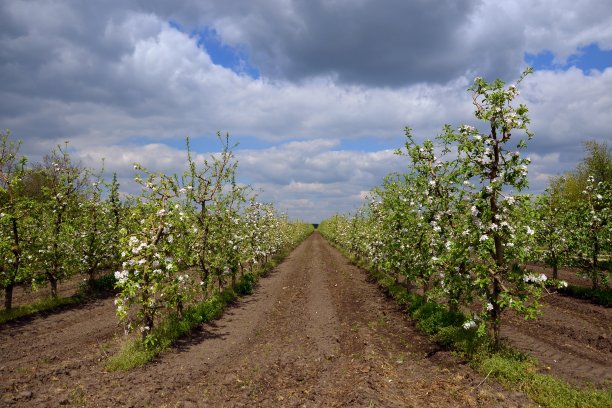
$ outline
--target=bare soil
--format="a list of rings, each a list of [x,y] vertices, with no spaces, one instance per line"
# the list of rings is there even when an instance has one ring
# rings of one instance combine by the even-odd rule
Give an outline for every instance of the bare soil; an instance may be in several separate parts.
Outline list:
[[[612,384],[612,309],[586,301],[555,293],[544,297],[542,304],[542,316],[536,320],[527,321],[513,314],[506,316],[502,332],[513,346],[534,356],[543,364],[544,370],[578,385],[593,385],[600,388],[609,388]],[[559,269],[559,279],[564,280],[573,285],[591,287],[591,281],[580,276],[577,270],[572,268]],[[537,273],[543,273],[552,278],[552,269],[539,265],[532,264],[527,267]]]
[[[114,313],[113,299],[95,300],[82,305],[0,326],[0,372],[1,406],[368,406],[529,406],[526,396],[503,390],[500,386],[474,372],[447,352],[441,351],[416,329],[413,324],[369,282],[365,273],[352,265],[316,233],[293,252],[288,259],[259,283],[255,294],[242,299],[219,320],[204,326],[149,365],[126,373],[109,373],[104,370],[104,359],[119,347],[122,335]],[[544,369],[578,384],[590,383],[609,388],[612,373],[611,310],[582,300],[552,295],[545,298],[542,317],[535,321],[525,321],[514,315],[505,316],[504,335],[515,346],[537,357],[544,365]],[[35,298],[37,294],[26,291],[16,296],[18,304]],[[80,279],[62,286],[65,296],[75,290]]]
[[[459,406],[524,406],[530,403],[524,395],[507,391],[493,381],[474,372],[447,352],[441,351],[414,327],[413,323],[368,280],[365,273],[354,266],[315,233],[304,242],[278,267],[258,283],[255,294],[242,299],[215,322],[205,325],[147,366],[127,372],[105,372],[104,362],[109,353],[116,351],[122,335],[114,314],[113,299],[96,300],[82,306],[3,325],[0,329],[0,381],[2,406],[148,406],[188,407],[293,406],[416,406],[454,407]]]
[[[528,321],[513,314],[505,316],[502,328],[502,335],[508,339],[513,346],[537,358],[544,366],[543,371],[552,373],[578,385],[592,385],[602,388],[610,388],[612,384],[612,309],[582,300],[556,294],[552,294],[543,299],[540,318]]]

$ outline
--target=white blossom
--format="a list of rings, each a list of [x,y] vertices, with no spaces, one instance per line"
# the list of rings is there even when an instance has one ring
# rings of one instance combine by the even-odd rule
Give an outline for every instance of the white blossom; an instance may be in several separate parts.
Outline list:
[[[466,330],[469,330],[475,328],[477,325],[475,321],[473,320],[469,320],[463,324],[463,328]]]

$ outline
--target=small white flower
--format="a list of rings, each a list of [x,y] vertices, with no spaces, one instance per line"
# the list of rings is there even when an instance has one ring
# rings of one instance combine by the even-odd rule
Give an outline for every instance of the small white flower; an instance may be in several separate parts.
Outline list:
[[[463,324],[463,328],[466,330],[469,330],[476,327],[477,325],[475,321],[473,320],[469,320]]]
[[[482,242],[487,240],[488,238],[489,237],[485,234],[482,234],[479,239]]]

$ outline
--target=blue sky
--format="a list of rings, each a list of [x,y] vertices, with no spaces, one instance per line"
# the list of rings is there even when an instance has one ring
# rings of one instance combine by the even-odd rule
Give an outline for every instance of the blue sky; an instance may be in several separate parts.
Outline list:
[[[164,1],[152,0],[145,3],[135,0],[96,2],[6,0],[0,4],[0,126],[24,142],[22,149],[34,162],[64,140],[69,140],[72,154],[86,165],[97,168],[104,157],[107,172],[118,172],[124,192],[137,192],[132,182],[134,161],[154,170],[182,173],[185,161],[185,137],[190,136],[192,148],[203,157],[219,149],[215,134],[228,132],[238,144],[239,178],[261,192],[260,199],[270,201],[293,217],[316,222],[336,212],[354,211],[368,191],[388,173],[406,168],[406,160],[392,153],[404,143],[404,127],[411,126],[417,140],[435,137],[445,124],[475,123],[467,89],[476,76],[513,82],[528,64],[537,70],[521,84],[521,102],[529,106],[535,138],[529,143],[531,190],[537,193],[545,188],[550,177],[572,169],[581,160],[584,140],[612,143],[610,130],[612,106],[612,3],[600,1],[455,0],[438,2],[293,0]]]
[[[536,54],[525,53],[525,63],[537,70],[566,70],[572,67],[576,67],[583,71],[586,75],[592,70],[602,71],[609,67],[612,67],[612,50],[602,50],[597,43],[592,43],[588,45],[578,48],[575,54],[571,55],[563,61],[557,61],[554,53],[549,50],[543,50]]]

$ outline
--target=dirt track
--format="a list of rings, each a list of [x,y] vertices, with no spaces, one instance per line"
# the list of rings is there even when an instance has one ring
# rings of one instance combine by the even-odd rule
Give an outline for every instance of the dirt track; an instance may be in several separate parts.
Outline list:
[[[523,395],[510,393],[455,361],[447,352],[433,353],[436,349],[366,278],[364,273],[352,265],[316,233],[296,249],[285,262],[260,281],[255,294],[244,298],[220,319],[202,329],[147,366],[127,373],[107,373],[102,366],[105,356],[115,348],[121,332],[115,321],[113,299],[97,301],[84,306],[3,326],[0,330],[0,369],[2,393],[1,406],[57,406],[61,404],[92,406],[402,406],[519,406],[529,402]]]

